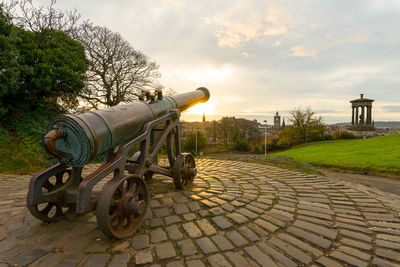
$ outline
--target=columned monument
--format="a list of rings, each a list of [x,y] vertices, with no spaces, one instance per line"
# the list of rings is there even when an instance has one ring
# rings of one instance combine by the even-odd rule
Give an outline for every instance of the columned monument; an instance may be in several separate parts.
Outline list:
[[[356,127],[360,125],[372,125],[372,105],[373,99],[368,99],[363,97],[364,94],[360,94],[360,98],[355,100],[350,101],[352,105],[352,126]]]

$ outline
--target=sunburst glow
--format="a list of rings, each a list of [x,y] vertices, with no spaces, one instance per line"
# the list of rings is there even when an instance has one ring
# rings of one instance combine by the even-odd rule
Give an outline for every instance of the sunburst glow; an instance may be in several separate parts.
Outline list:
[[[200,103],[196,105],[191,107],[191,108],[187,110],[187,113],[190,114],[200,115],[204,113],[207,114],[212,114],[215,108],[215,106],[213,102],[210,101],[205,103]]]

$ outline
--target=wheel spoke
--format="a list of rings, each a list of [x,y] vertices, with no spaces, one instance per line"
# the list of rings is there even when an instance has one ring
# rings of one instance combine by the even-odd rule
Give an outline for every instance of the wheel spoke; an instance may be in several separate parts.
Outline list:
[[[124,227],[123,225],[124,221],[124,217],[118,217],[118,223],[116,227],[116,231],[120,232],[122,231]]]
[[[46,180],[43,184],[43,187],[49,192],[54,188],[54,184],[53,186],[49,181],[50,180]]]
[[[120,218],[116,213],[115,216],[110,217],[110,225],[113,230],[116,230],[120,222]]]
[[[61,206],[57,205],[56,206],[56,211],[55,215],[56,217],[60,217],[64,215],[63,211]]]
[[[58,173],[56,176],[56,185],[60,185],[64,183],[62,182],[63,178],[64,172],[62,173]]]
[[[55,204],[51,202],[49,202],[44,209],[40,210],[39,212],[46,216],[48,216],[49,211],[50,211]]]
[[[134,195],[135,193],[138,189],[137,183],[132,183],[130,190],[130,193],[131,191]]]

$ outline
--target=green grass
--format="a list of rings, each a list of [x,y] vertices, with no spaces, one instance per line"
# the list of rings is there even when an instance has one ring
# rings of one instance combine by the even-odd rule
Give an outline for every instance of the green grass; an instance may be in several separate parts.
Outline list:
[[[289,150],[281,152],[269,154],[268,157],[286,156],[291,157],[297,161],[306,162],[315,166],[340,168],[341,169],[355,171],[365,171],[393,175],[400,175],[400,135],[392,135],[363,139],[341,140],[317,142],[293,148]]]
[[[45,158],[46,154],[40,144],[39,144],[34,140],[13,135],[11,135],[7,132],[0,126],[0,173],[19,174],[31,174],[42,170],[48,166],[50,162]]]

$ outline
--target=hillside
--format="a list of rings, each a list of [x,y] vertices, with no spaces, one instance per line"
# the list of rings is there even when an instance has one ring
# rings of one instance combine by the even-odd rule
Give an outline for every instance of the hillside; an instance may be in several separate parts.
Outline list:
[[[316,166],[341,168],[339,169],[358,171],[366,171],[384,174],[395,175],[400,175],[400,135],[392,135],[388,136],[383,136],[366,139],[338,140],[334,141],[328,141],[312,143],[281,152],[268,155],[269,157],[288,156],[300,162],[306,162]]]

